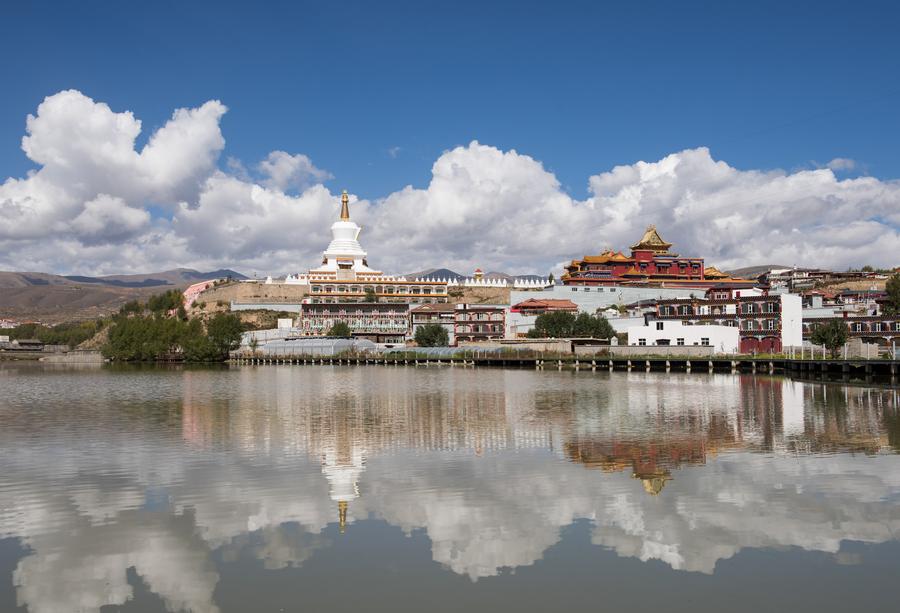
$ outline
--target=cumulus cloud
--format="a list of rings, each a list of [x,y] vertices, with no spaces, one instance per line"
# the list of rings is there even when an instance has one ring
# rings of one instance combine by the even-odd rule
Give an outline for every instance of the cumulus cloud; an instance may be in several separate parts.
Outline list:
[[[836,171],[847,171],[855,169],[857,165],[855,160],[847,158],[833,158],[826,166],[830,169]]]
[[[793,172],[737,169],[714,157],[706,147],[681,151],[658,160],[617,166],[589,177],[586,198],[573,198],[539,160],[514,150],[506,151],[476,141],[444,152],[433,164],[430,183],[369,199],[353,197],[352,216],[365,227],[361,238],[373,266],[397,274],[430,266],[546,273],[563,261],[609,247],[624,249],[652,222],[682,254],[706,257],[708,262],[724,268],[772,262],[841,268],[863,264],[893,266],[900,248],[900,182],[866,177],[838,179],[834,172],[854,169],[854,160],[836,158],[823,168]],[[72,89],[48,97],[28,119],[21,149],[39,167],[22,178],[8,178],[0,187],[0,268],[45,270],[53,272],[110,273],[184,266],[203,268],[226,266],[262,272],[298,272],[316,264],[329,239],[328,228],[338,209],[337,196],[321,183],[333,177],[304,154],[274,151],[261,161],[247,166],[233,157],[218,167],[225,142],[219,124],[227,108],[217,100],[176,112],[139,150],[134,146],[143,126],[130,111],[117,111]]]
[[[312,162],[308,156],[301,154],[292,155],[283,151],[273,151],[257,166],[264,176],[263,185],[271,189],[283,192],[292,189],[299,189],[334,178],[330,173],[314,166]]]

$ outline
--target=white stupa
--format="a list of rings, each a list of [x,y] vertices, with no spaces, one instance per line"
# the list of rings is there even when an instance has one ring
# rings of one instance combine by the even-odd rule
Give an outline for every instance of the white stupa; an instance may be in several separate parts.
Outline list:
[[[330,498],[338,504],[339,528],[342,533],[346,529],[348,504],[359,496],[358,482],[365,468],[365,451],[361,446],[351,445],[347,448],[338,448],[339,442],[334,446],[326,446],[323,450],[321,461],[322,465],[322,472],[328,481]]]
[[[370,275],[380,275],[381,271],[374,270],[368,266],[366,261],[367,253],[362,247],[358,240],[362,228],[350,219],[349,210],[349,198],[345,189],[342,194],[342,205],[340,219],[331,225],[332,240],[324,252],[322,266],[309,271],[310,275],[328,275],[340,280],[354,280],[357,274]]]

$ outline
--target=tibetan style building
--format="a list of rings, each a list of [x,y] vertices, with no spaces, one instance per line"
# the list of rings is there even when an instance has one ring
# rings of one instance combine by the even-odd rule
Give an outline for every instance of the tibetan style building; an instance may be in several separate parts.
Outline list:
[[[309,270],[307,274],[287,278],[286,283],[309,284],[309,302],[314,304],[356,302],[405,303],[438,303],[447,301],[447,282],[432,280],[410,281],[403,277],[390,276],[370,267],[367,260],[367,253],[357,241],[362,228],[350,219],[349,200],[346,190],[342,194],[340,219],[331,225],[332,240],[324,252],[321,266]]]
[[[704,267],[704,258],[684,257],[670,251],[672,244],[662,239],[655,227],[651,224],[637,243],[631,246],[631,255],[609,250],[595,256],[586,256],[580,260],[574,260],[568,265],[562,279],[563,285],[588,286],[617,286],[624,285],[709,288],[717,285],[737,288],[752,287],[757,283],[753,280],[733,278],[713,267]]]

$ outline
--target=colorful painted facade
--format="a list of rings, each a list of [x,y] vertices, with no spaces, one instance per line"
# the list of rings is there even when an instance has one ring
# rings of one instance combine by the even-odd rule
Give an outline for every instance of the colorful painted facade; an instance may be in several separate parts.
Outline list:
[[[705,267],[703,258],[681,256],[670,251],[672,244],[662,239],[655,227],[651,225],[647,229],[641,239],[631,247],[630,255],[609,250],[594,256],[585,256],[579,260],[574,260],[568,265],[562,279],[563,284],[588,286],[601,285],[656,285],[694,287],[703,288],[718,284],[734,287],[754,287],[756,280],[733,278],[713,267]]]

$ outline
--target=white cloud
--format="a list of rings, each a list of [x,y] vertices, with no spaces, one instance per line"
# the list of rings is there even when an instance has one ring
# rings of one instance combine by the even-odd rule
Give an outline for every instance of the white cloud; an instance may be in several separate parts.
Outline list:
[[[292,155],[282,151],[273,151],[258,166],[259,170],[265,177],[262,184],[271,189],[283,192],[292,189],[301,189],[313,184],[319,183],[334,178],[330,173],[314,166],[308,156],[301,154]]]
[[[105,194],[101,194],[96,198],[86,203],[83,210],[72,222],[72,227],[76,233],[86,244],[91,244],[94,240],[105,242],[118,242],[132,237],[149,223],[150,215],[146,210],[134,208],[127,205],[121,198],[111,197]]]
[[[709,263],[725,268],[764,263],[801,264],[842,268],[859,264],[895,265],[900,246],[900,182],[861,177],[838,180],[833,171],[853,169],[854,161],[838,157],[825,168],[793,172],[740,170],[714,158],[706,148],[680,151],[657,161],[622,165],[588,178],[588,198],[574,199],[538,160],[513,150],[505,151],[475,142],[445,152],[434,162],[430,183],[422,189],[409,186],[374,201],[353,199],[352,216],[365,227],[361,238],[375,268],[400,273],[431,266],[546,273],[568,259],[610,247],[625,249],[650,222],[685,255],[705,256]],[[225,142],[218,124],[227,107],[212,100],[195,109],[178,109],[140,151],[134,148],[142,123],[129,112],[118,112],[71,89],[48,97],[28,119],[22,150],[40,167],[23,178],[8,178],[0,187],[0,268],[89,273],[107,273],[189,266],[202,268],[227,266],[262,272],[302,271],[317,263],[338,205],[336,196],[321,184],[332,176],[304,155],[275,150],[252,168],[261,175],[256,181],[238,159],[227,159],[227,172],[216,168]]]
[[[847,171],[855,169],[857,165],[855,160],[847,158],[834,158],[825,166],[828,168],[835,171]]]

